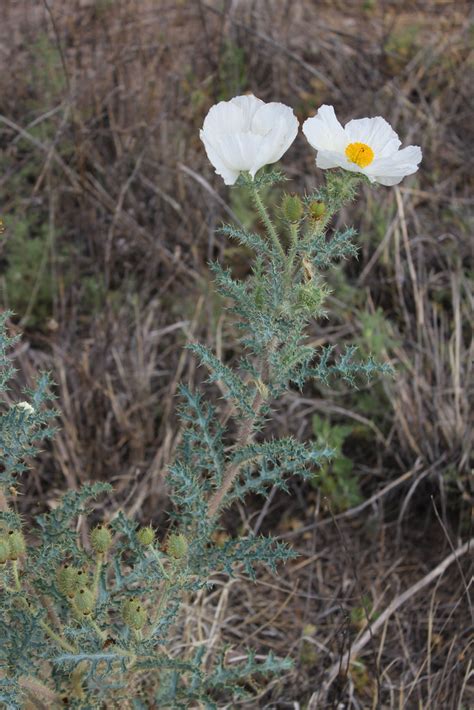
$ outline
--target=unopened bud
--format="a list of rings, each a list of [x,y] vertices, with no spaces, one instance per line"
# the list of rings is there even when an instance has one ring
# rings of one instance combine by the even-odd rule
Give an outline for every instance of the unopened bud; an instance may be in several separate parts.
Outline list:
[[[325,215],[326,211],[326,206],[324,202],[314,201],[309,204],[309,211],[310,217],[314,220],[319,220]]]
[[[139,543],[144,546],[149,546],[154,542],[155,536],[154,530],[151,526],[147,526],[139,529],[137,533],[137,538]]]
[[[141,630],[145,624],[147,619],[146,611],[139,600],[132,598],[133,599],[126,600],[122,609],[122,617],[126,625],[136,630]]]
[[[15,561],[21,556],[24,556],[26,553],[26,545],[25,540],[23,534],[20,530],[14,530],[8,532],[9,559]]]
[[[110,548],[112,544],[112,535],[110,531],[105,525],[99,524],[91,531],[90,538],[92,548],[98,553],[102,554],[107,552]]]
[[[0,565],[4,565],[7,561],[9,559],[10,553],[10,549],[8,540],[5,538],[0,538]]]
[[[325,299],[327,295],[327,291],[315,282],[311,281],[301,285],[298,288],[297,301],[299,308],[313,314],[321,311]]]
[[[188,550],[188,542],[186,538],[183,534],[179,533],[180,534],[171,534],[168,539],[167,544],[167,550],[168,554],[176,559],[180,559],[184,558],[187,554]]]
[[[94,606],[95,602],[94,595],[92,591],[86,588],[81,588],[76,591],[74,598],[74,605],[77,611],[84,616],[88,616],[92,613]]]
[[[285,218],[287,220],[290,222],[298,222],[301,218],[303,214],[303,204],[299,196],[294,194],[288,194],[283,197],[282,203],[282,211]]]
[[[57,585],[60,592],[71,599],[73,598],[78,588],[83,586],[85,580],[83,571],[76,568],[66,563],[60,568],[56,572]]]

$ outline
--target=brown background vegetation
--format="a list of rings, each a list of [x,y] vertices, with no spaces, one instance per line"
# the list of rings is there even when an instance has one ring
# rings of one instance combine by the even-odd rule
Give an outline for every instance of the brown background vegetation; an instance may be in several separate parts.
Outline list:
[[[420,172],[397,188],[366,191],[338,222],[357,225],[361,249],[359,262],[346,264],[331,276],[330,319],[311,326],[310,338],[319,344],[353,342],[394,363],[397,377],[353,393],[309,387],[302,393],[291,392],[276,412],[273,428],[314,439],[313,414],[333,425],[348,425],[342,452],[351,460],[361,499],[340,501],[327,489],[294,483],[291,497],[278,494],[227,513],[228,531],[269,530],[292,543],[301,556],[275,579],[263,570],[256,586],[239,574],[235,580],[217,579],[214,593],[197,598],[190,608],[185,643],[209,637],[210,651],[228,642],[236,655],[248,648],[296,657],[295,669],[284,677],[259,684],[260,707],[303,707],[364,628],[367,614],[376,619],[394,598],[430,571],[472,533],[469,515],[473,500],[469,477],[470,278],[472,193],[472,20],[468,3],[435,1],[200,0],[169,2],[162,0],[2,0],[0,11],[0,208],[7,230],[1,254],[2,303],[17,313],[10,326],[25,333],[15,353],[20,386],[42,368],[53,371],[61,411],[60,432],[29,473],[17,505],[28,516],[54,504],[61,492],[89,480],[109,480],[116,487],[102,514],[111,515],[119,506],[164,529],[167,523],[166,470],[181,435],[174,414],[178,381],[201,383],[205,378],[182,347],[194,336],[232,358],[236,334],[222,304],[213,294],[206,261],[218,257],[244,277],[248,255],[214,235],[221,219],[249,220],[247,205],[237,193],[226,189],[207,161],[197,132],[212,103],[246,91],[293,106],[302,121],[323,103],[333,104],[342,120],[368,115],[384,115],[407,143],[421,144],[424,156]],[[469,563],[464,559],[398,608],[317,707],[468,708],[474,699],[469,693]],[[282,162],[295,191],[309,190],[320,180],[312,152],[300,135]]]

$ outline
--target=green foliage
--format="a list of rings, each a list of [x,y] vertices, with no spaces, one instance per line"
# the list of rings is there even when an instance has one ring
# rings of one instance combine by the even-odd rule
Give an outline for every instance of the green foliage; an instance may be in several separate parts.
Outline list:
[[[9,307],[31,324],[37,324],[51,316],[55,290],[52,277],[50,260],[51,252],[48,224],[40,221],[41,217],[25,208],[20,199],[15,199],[7,225],[8,230],[5,253],[6,259],[6,267],[4,273],[5,298]],[[15,183],[23,188],[32,172],[32,165],[18,177]]]
[[[325,315],[325,272],[334,262],[357,254],[351,229],[327,237],[325,229],[336,208],[353,198],[360,178],[338,171],[329,175],[326,186],[303,200],[287,198],[279,234],[261,196],[263,192],[284,179],[278,172],[263,173],[254,181],[242,175],[238,184],[245,187],[264,230],[255,224],[241,229],[225,225],[221,231],[254,254],[249,275],[240,281],[218,263],[211,264],[217,290],[235,319],[242,347],[224,361],[199,342],[188,346],[209,373],[209,383],[219,383],[228,417],[199,392],[183,385],[180,390],[183,433],[177,457],[169,469],[168,480],[172,503],[171,528],[161,543],[150,526],[142,527],[118,510],[109,521],[96,521],[94,499],[110,492],[110,485],[100,482],[66,493],[58,507],[36,518],[35,526],[24,526],[9,504],[9,490],[42,437],[52,435],[47,376],[40,377],[36,389],[25,394],[29,401],[6,407],[0,418],[0,441],[4,470],[1,476],[0,584],[3,592],[0,610],[0,697],[7,707],[21,707],[34,690],[58,706],[65,693],[76,708],[118,706],[129,700],[132,687],[137,689],[132,701],[136,707],[217,707],[246,697],[245,686],[251,676],[285,672],[290,661],[269,656],[259,664],[250,650],[241,666],[227,663],[224,654],[210,663],[203,645],[196,650],[173,644],[182,623],[183,603],[207,588],[216,572],[232,575],[239,569],[253,579],[264,564],[273,572],[296,553],[270,536],[238,535],[220,544],[218,532],[222,509],[251,495],[266,495],[273,486],[287,491],[292,475],[313,481],[318,470],[340,505],[350,504],[357,492],[351,487],[350,464],[341,452],[347,428],[315,426],[319,445],[299,442],[289,435],[275,440],[265,435],[265,426],[276,400],[291,387],[301,388],[312,379],[328,385],[339,379],[353,385],[391,369],[370,356],[360,361],[356,348],[314,347],[307,341],[306,328],[312,317]],[[0,325],[0,362],[4,389],[13,372],[5,353],[11,343],[5,334],[5,318]]]
[[[247,70],[244,50],[231,40],[227,39],[224,42],[219,63],[219,75],[220,85],[219,100],[226,101],[242,93],[248,82],[247,77]]]
[[[333,457],[331,461],[322,464],[318,475],[314,480],[314,485],[319,487],[325,495],[329,497],[335,510],[340,511],[353,507],[360,503],[362,499],[357,479],[353,472],[353,461],[343,454],[343,447],[346,439],[353,434],[354,427],[350,425],[331,424],[329,420],[315,415],[312,421],[313,431],[319,444],[324,443],[332,449]]]

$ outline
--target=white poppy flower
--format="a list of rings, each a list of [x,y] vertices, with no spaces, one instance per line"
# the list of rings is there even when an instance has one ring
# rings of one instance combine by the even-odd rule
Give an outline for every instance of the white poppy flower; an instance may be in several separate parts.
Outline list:
[[[25,401],[21,401],[16,404],[16,407],[23,410],[24,411],[28,414],[33,414],[35,410],[34,409],[32,405]]]
[[[422,158],[421,149],[417,146],[409,146],[399,151],[401,143],[398,136],[386,120],[380,117],[358,119],[349,121],[343,128],[337,119],[333,106],[322,105],[315,116],[307,119],[303,125],[303,131],[310,145],[317,150],[316,165],[323,169],[339,167],[366,175],[371,182],[377,182],[386,186],[397,185],[405,176],[415,173]]]
[[[258,170],[264,166],[278,161],[294,141],[298,130],[298,121],[291,108],[281,103],[266,103],[252,95],[242,95],[227,101],[223,101],[211,107],[205,119],[200,135],[211,163],[227,185],[233,185],[241,172],[248,171],[253,178]]]

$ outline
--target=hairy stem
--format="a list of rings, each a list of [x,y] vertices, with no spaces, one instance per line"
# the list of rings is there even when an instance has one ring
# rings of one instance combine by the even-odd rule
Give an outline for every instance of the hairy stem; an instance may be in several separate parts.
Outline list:
[[[267,233],[271,240],[277,252],[281,258],[285,258],[285,253],[274,226],[271,220],[268,212],[262,200],[258,189],[253,181],[248,183],[251,190],[253,200],[260,218],[266,229]]]
[[[211,498],[208,505],[208,516],[211,520],[216,515],[239,473],[242,463],[235,463],[229,465],[225,470],[221,485]],[[255,416],[251,419],[246,419],[242,421],[239,427],[236,438],[236,444],[241,447],[248,445],[253,440],[255,422],[259,415],[265,399],[262,389],[257,391],[252,404],[252,409]],[[261,370],[261,380],[264,385],[269,376],[270,365],[269,361],[271,354],[275,349],[277,344],[274,339],[269,344]]]
[[[93,578],[93,591],[95,602],[97,600],[99,593],[100,576],[104,560],[104,555],[100,553],[97,553],[96,557],[94,573]]]
[[[18,681],[20,686],[21,687],[35,698],[39,697],[50,703],[60,703],[60,696],[54,691],[48,687],[38,679],[32,676],[21,676]],[[52,707],[49,703],[46,707]]]
[[[7,512],[9,509],[7,498],[1,487],[0,489],[0,512]]]

